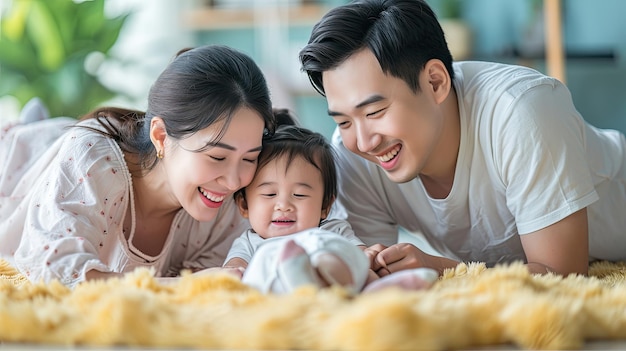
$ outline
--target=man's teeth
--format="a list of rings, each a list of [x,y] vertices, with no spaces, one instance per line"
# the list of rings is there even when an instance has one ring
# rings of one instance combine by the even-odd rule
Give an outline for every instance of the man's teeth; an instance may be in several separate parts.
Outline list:
[[[396,147],[384,155],[380,156],[376,156],[377,159],[382,162],[387,162],[394,158],[398,153],[400,149],[400,146],[396,146]]]
[[[208,199],[213,202],[222,202],[226,196],[225,195],[221,196],[215,196],[209,193],[203,189],[199,188],[200,192]]]

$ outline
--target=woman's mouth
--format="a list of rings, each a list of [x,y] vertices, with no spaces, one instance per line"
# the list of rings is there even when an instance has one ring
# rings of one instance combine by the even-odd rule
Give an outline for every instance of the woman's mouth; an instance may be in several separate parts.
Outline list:
[[[214,208],[220,207],[222,203],[226,196],[227,195],[217,195],[209,192],[199,187],[198,186],[198,191],[202,194],[201,198],[204,204],[209,207]]]

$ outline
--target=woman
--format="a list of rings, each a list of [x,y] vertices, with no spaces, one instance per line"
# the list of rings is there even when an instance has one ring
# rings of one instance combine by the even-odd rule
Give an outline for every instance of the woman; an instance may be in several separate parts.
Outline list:
[[[170,63],[151,88],[146,113],[112,108],[100,109],[82,118],[80,122],[57,137],[68,120],[54,119],[12,127],[0,135],[3,154],[0,158],[0,253],[33,281],[58,279],[70,288],[84,280],[119,276],[138,267],[153,267],[158,277],[176,277],[182,269],[200,270],[220,266],[232,242],[247,226],[232,200],[232,193],[251,182],[264,133],[273,133],[274,122],[268,90],[263,74],[250,57],[224,46],[205,46],[182,52]]]

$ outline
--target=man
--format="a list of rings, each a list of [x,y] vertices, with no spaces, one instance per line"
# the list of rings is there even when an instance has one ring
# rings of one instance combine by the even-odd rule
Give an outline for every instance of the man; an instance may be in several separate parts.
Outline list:
[[[463,261],[481,261],[491,265],[522,260],[532,273],[587,274],[590,259],[626,260],[626,144],[623,135],[615,131],[600,130],[586,124],[573,105],[569,91],[557,80],[525,67],[483,62],[457,62],[453,64],[442,30],[432,10],[423,0],[362,0],[332,9],[314,26],[309,42],[300,53],[300,60],[313,85],[327,100],[329,114],[339,126],[332,140],[338,151],[339,190],[338,207],[334,215],[348,219],[359,237],[368,245],[373,267],[380,276],[411,267],[431,267],[440,272]],[[428,242],[444,257],[428,255],[413,245],[397,242],[398,226],[423,233]]]

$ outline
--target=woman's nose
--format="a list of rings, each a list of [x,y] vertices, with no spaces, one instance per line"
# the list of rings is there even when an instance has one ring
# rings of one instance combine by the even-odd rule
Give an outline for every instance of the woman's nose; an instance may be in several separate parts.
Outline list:
[[[231,167],[228,171],[224,173],[222,177],[221,176],[223,186],[224,186],[229,190],[234,192],[238,190],[242,187],[241,174],[242,170],[237,167]]]

